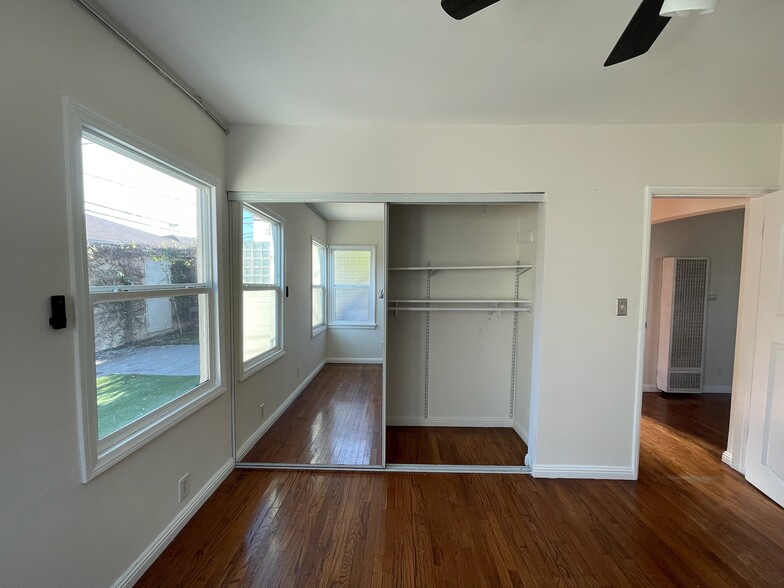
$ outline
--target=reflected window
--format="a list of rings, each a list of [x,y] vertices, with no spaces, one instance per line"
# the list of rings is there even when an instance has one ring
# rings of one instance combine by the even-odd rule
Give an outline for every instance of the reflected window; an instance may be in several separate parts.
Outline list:
[[[258,207],[245,204],[242,208],[242,260],[242,297],[241,301],[242,325],[241,346],[242,350],[243,372],[267,363],[278,356],[282,351],[282,307],[283,293],[282,270],[282,250],[283,228],[282,220],[271,213]]]
[[[330,246],[330,272],[329,304],[330,326],[375,326],[375,300],[374,295],[375,273],[375,248],[371,246]]]

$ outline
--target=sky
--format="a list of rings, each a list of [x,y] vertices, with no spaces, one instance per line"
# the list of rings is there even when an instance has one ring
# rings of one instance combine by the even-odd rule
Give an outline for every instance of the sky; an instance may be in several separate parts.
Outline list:
[[[173,235],[180,237],[197,237],[199,188],[178,178],[153,168],[95,142],[83,135],[82,144],[82,154],[85,212],[124,225],[160,236]]]

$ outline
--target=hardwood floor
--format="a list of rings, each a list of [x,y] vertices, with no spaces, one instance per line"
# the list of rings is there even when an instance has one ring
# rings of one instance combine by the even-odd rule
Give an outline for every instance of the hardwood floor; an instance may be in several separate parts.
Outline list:
[[[327,364],[242,460],[248,463],[278,463],[346,465],[381,465],[382,418],[381,409],[381,380],[382,366],[366,364]]]
[[[138,586],[353,586],[464,586],[468,587],[525,586],[784,586],[784,511],[745,482],[741,476],[719,461],[719,446],[704,440],[725,427],[720,412],[696,406],[689,400],[670,402],[645,394],[639,481],[544,480],[518,475],[351,473],[235,470],[141,579]],[[683,425],[689,421],[697,427],[695,437]]]
[[[707,451],[719,456],[726,450],[729,430],[731,394],[712,394],[690,395],[655,393],[644,393],[643,398],[643,415],[675,431],[681,431],[684,437],[701,446]]]
[[[522,466],[527,452],[526,445],[512,428],[397,427],[387,427],[387,463],[400,464],[494,465],[513,466]]]

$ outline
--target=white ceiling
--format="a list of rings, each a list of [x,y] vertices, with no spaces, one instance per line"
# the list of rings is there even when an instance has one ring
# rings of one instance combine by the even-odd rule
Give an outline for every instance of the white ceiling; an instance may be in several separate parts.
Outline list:
[[[379,203],[347,203],[322,202],[309,204],[318,211],[321,216],[328,221],[383,221],[384,215],[384,205]]]
[[[721,0],[715,14],[673,19],[646,56],[608,68],[601,66],[638,5],[639,0],[504,0],[462,21],[454,21],[441,10],[439,0],[99,0],[95,1],[143,42],[232,123],[265,124],[526,123],[784,122],[784,0]]]

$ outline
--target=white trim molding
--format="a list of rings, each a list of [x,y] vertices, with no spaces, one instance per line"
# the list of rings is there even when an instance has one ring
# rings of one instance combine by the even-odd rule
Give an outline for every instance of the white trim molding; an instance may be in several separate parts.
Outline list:
[[[328,361],[324,360],[311,372],[289,396],[260,426],[243,444],[237,451],[236,456],[236,462],[241,462],[251,449],[282,415],[285,411],[322,369]]]
[[[643,387],[643,391],[644,393],[655,392],[661,392],[661,390],[654,384],[644,384]]]
[[[230,459],[218,470],[142,553],[120,577],[113,583],[112,588],[123,588],[133,586],[206,501],[228,476],[234,468],[234,460]]]
[[[724,451],[721,457],[721,461],[731,467],[733,467],[732,460],[732,454],[728,451]]]
[[[783,189],[779,186],[712,186],[652,185],[648,187],[652,197],[673,197],[696,198],[712,198],[717,196],[724,197],[749,197],[765,195]]]
[[[446,473],[469,474],[521,474],[530,475],[532,468],[525,466],[474,465],[473,466],[457,465],[423,464],[388,464],[385,470],[393,472],[424,473]]]
[[[540,203],[545,201],[545,192],[464,193],[345,193],[307,192],[291,193],[269,192],[239,191],[228,191],[229,201],[263,202],[269,203],[292,202],[317,203],[322,202],[369,203],[455,204],[514,203]]]
[[[636,478],[633,466],[612,466],[590,465],[542,464],[534,464],[532,468],[532,475],[536,478],[590,479],[613,480],[635,480]]]
[[[383,358],[334,358],[327,358],[324,362],[331,364],[383,364]]]
[[[387,417],[387,426],[419,426],[442,427],[470,427],[477,428],[500,427],[509,428],[513,427],[513,423],[511,419],[505,418],[479,418],[463,417],[441,418],[403,417]]]

